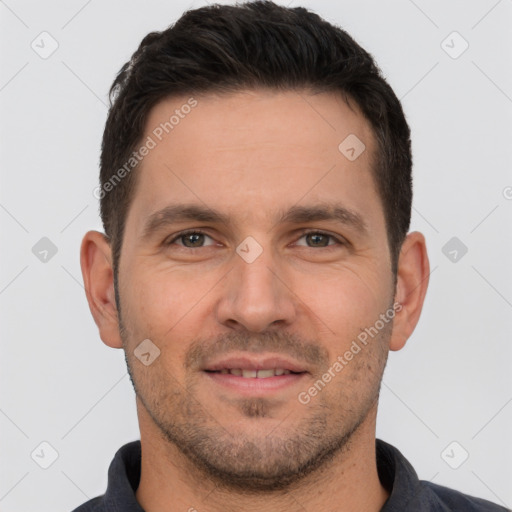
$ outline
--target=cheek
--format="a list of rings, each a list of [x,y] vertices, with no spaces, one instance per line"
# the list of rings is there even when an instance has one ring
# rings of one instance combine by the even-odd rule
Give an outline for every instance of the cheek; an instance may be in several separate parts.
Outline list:
[[[345,339],[349,336],[374,323],[381,313],[388,309],[387,296],[389,291],[383,287],[383,281],[374,273],[369,272],[363,273],[355,268],[346,267],[337,271],[324,276],[313,276],[307,280],[303,280],[298,293],[311,310],[323,322],[325,329],[338,339]]]
[[[204,309],[204,299],[218,280],[211,272],[200,276],[196,273],[175,269],[144,268],[140,264],[136,272],[127,270],[128,277],[125,287],[127,298],[123,297],[122,303],[128,305],[129,317],[124,321],[129,323],[134,333],[163,342],[176,335],[186,330],[188,339],[194,335],[193,328],[199,326],[198,322],[194,322],[202,304]]]
[[[140,389],[152,389],[156,399],[165,401],[167,394],[179,394],[185,378],[182,364],[191,339],[201,335],[203,322],[198,321],[198,316],[204,307],[205,301],[200,302],[212,286],[208,279],[200,278],[191,274],[168,270],[160,272],[156,269],[143,269],[139,266],[138,273],[126,271],[127,278],[123,286],[125,291],[122,300],[123,322],[127,328],[129,345],[132,353],[142,340],[149,339],[160,349],[158,357],[149,367],[143,367],[133,356],[131,365],[134,370]]]

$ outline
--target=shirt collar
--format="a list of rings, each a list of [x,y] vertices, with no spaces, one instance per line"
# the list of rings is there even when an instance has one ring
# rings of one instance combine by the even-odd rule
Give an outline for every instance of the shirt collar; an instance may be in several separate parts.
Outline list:
[[[145,512],[135,498],[135,493],[140,482],[141,468],[141,441],[137,440],[124,445],[116,453],[108,471],[108,485],[107,490],[104,496],[104,509],[109,511],[118,512]]]
[[[428,491],[422,486],[417,474],[412,466],[399,450],[393,446],[377,438],[376,443],[376,454],[378,475],[382,484],[390,493],[390,495],[382,508],[380,512],[400,512],[404,510],[415,510],[415,512],[421,512],[429,510],[428,505],[430,501],[429,497],[424,494]]]

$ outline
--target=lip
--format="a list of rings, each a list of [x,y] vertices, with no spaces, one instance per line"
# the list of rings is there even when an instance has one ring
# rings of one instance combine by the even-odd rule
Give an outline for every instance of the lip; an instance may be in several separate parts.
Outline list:
[[[289,358],[274,354],[252,354],[250,355],[234,355],[213,361],[204,366],[202,373],[212,382],[236,393],[243,396],[266,396],[295,386],[305,378],[309,373],[307,366]],[[225,369],[253,370],[278,369],[288,370],[293,373],[264,378],[251,377],[247,378],[231,374],[215,373]]]
[[[263,378],[246,378],[230,374],[224,374],[204,371],[203,374],[212,382],[224,388],[235,392],[239,395],[246,396],[264,396],[272,394],[279,391],[284,391],[288,388],[295,386],[306,377],[307,373],[294,373],[278,376]]]
[[[205,366],[202,370],[211,372],[218,371],[225,369],[231,369],[238,368],[244,370],[262,370],[266,369],[279,368],[296,373],[308,373],[308,369],[305,365],[291,359],[278,355],[254,354],[250,356],[244,355],[227,357],[213,361]]]

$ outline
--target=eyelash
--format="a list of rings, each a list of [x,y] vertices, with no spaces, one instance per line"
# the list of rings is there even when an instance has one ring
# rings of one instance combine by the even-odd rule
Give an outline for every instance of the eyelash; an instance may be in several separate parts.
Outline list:
[[[326,236],[336,241],[336,244],[323,247],[320,246],[319,248],[326,249],[332,249],[338,246],[342,246],[347,244],[343,240],[327,232],[311,229],[306,229],[301,231],[299,239],[311,234],[316,234]],[[201,234],[212,238],[209,234],[204,231],[200,229],[192,229],[183,231],[177,234],[170,240],[163,243],[167,246],[171,245],[177,240],[188,235],[197,234]],[[204,247],[192,247],[181,246],[185,249],[191,250],[196,249],[202,249]],[[307,248],[314,249],[315,247],[306,246]]]

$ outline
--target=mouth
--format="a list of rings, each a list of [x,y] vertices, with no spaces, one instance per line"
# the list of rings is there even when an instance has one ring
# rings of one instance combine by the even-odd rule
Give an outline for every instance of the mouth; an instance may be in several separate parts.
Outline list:
[[[242,395],[249,396],[261,396],[283,390],[295,385],[309,374],[306,366],[296,361],[278,356],[266,355],[254,355],[247,356],[231,357],[210,363],[203,369],[203,373],[214,383]]]
[[[279,376],[293,374],[300,374],[306,372],[292,372],[291,370],[282,368],[273,368],[254,370],[250,369],[234,368],[224,368],[220,370],[204,370],[211,373],[217,373],[223,375],[233,375],[244,378],[253,378],[264,379]]]

